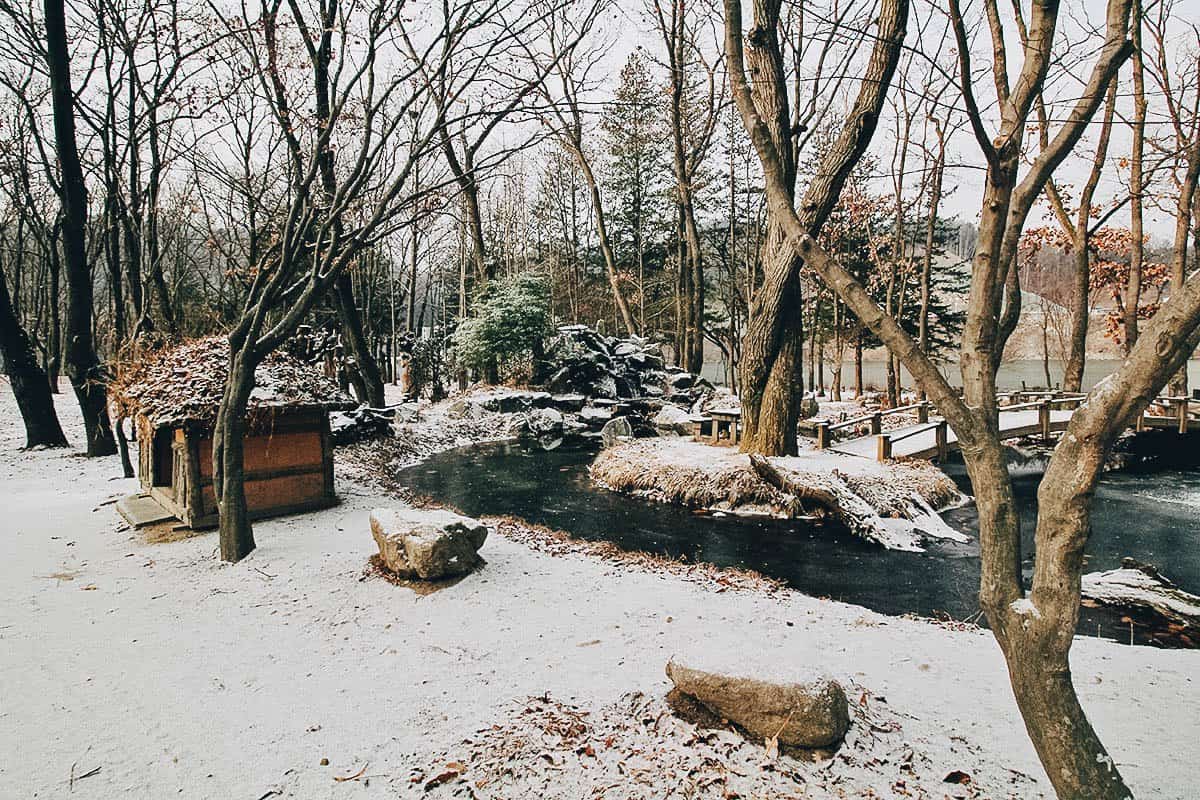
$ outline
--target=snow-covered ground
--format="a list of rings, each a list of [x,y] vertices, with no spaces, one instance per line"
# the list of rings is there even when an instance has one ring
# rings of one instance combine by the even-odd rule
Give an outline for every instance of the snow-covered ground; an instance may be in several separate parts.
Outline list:
[[[718,588],[671,573],[493,535],[482,550],[488,565],[456,585],[423,597],[379,579],[361,579],[373,545],[367,523],[369,510],[389,500],[341,478],[341,507],[256,524],[257,551],[236,566],[217,561],[215,533],[153,545],[123,525],[109,501],[135,488],[119,476],[117,459],[87,460],[67,451],[18,452],[22,433],[10,390],[0,382],[0,486],[5,497],[0,590],[0,796],[18,798],[328,798],[422,796],[428,784],[436,796],[583,798],[606,779],[604,797],[662,796],[661,787],[713,779],[696,796],[717,796],[722,761],[758,796],[857,797],[1030,797],[1049,790],[1011,698],[1002,658],[989,634],[894,618],[792,592]],[[1200,653],[1127,647],[1083,638],[1074,646],[1074,677],[1092,720],[1138,797],[1193,798],[1200,750]],[[663,716],[664,665],[669,657],[688,664],[785,677],[822,670],[844,681],[859,708],[848,745],[831,762],[770,762],[750,745],[695,733]],[[58,404],[72,442],[82,441],[81,427],[68,391]],[[509,782],[488,780],[504,762],[518,767]],[[941,782],[955,769],[972,777],[966,786]]]

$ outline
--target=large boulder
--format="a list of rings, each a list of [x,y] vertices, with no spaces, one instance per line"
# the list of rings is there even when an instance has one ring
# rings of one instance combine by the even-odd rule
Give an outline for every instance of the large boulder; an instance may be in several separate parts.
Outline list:
[[[616,416],[605,424],[601,431],[602,446],[607,449],[632,438],[634,433],[632,426],[628,418],[624,416]]]
[[[384,565],[398,576],[408,579],[435,580],[466,574],[483,563],[478,553],[488,535],[488,528],[477,520],[443,509],[381,509],[373,509],[370,519],[371,529]]]
[[[667,404],[662,407],[651,420],[657,432],[662,435],[690,435],[693,427],[691,416],[686,410],[674,405]]]
[[[703,671],[668,662],[666,672],[678,692],[694,700],[716,716],[734,723],[757,739],[766,740],[776,737],[780,745],[805,748],[826,748],[837,744],[844,738],[849,726],[848,700],[841,685],[834,680],[822,679],[806,683],[776,683]]]

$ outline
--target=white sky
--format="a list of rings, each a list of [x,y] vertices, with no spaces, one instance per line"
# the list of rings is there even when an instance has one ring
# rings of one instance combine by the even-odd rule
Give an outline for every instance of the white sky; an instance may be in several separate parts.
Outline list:
[[[982,185],[983,161],[972,135],[965,127],[950,142],[947,162],[960,165],[949,168],[945,186],[955,188],[943,201],[943,214],[972,222],[977,219]],[[613,46],[610,51],[611,67],[605,67],[613,83],[625,58],[638,45],[658,56],[663,46],[645,15],[643,0],[620,0],[620,9],[610,21]],[[1132,113],[1131,71],[1127,63],[1122,72],[1116,124],[1108,152],[1108,164],[1096,196],[1097,205],[1106,205],[1127,196],[1127,171],[1118,168],[1119,160],[1130,155],[1131,133],[1119,118],[1129,119]],[[1058,39],[1060,53],[1067,41],[1079,42],[1085,23],[1103,28],[1106,0],[1064,0],[1060,16]],[[1177,0],[1173,22],[1168,33],[1178,54],[1182,45],[1194,44],[1196,37],[1192,26],[1200,26],[1200,0]],[[1081,183],[1088,171],[1096,138],[1090,132],[1076,148],[1075,155],[1056,172],[1056,180],[1064,184]],[[1147,203],[1146,229],[1156,240],[1170,237],[1174,223],[1170,214]],[[1168,133],[1153,81],[1147,80],[1147,92],[1151,95],[1147,137]],[[944,0],[914,0],[907,46],[923,49],[915,31],[914,15],[929,15],[932,9],[945,9]],[[887,164],[894,140],[886,120],[876,133],[872,148]],[[980,39],[975,42],[974,65],[978,70],[990,69],[990,40]],[[1071,52],[1093,54],[1073,71],[1084,76],[1091,67],[1099,38],[1092,38]],[[1052,84],[1059,97],[1074,97],[1080,83],[1062,74]],[[980,106],[988,106],[994,98],[989,74],[975,84]],[[965,15],[980,14],[980,3],[964,0]],[[1019,52],[1010,56],[1009,71],[1015,76],[1020,67]],[[1036,208],[1029,219],[1029,226],[1041,224],[1045,216]],[[1113,216],[1113,224],[1127,224],[1128,215],[1122,209]],[[1009,3],[1001,3],[1001,13],[1011,20]],[[1009,35],[1010,52],[1017,38],[1014,28]],[[743,14],[748,22],[751,11],[747,3]],[[1028,13],[1029,0],[1021,0]]]

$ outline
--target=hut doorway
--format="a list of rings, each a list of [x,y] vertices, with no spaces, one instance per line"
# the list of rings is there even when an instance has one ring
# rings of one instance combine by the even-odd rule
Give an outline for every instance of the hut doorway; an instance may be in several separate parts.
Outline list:
[[[171,487],[173,483],[174,471],[174,450],[173,445],[174,431],[168,428],[160,428],[154,431],[153,437],[152,486],[157,487]]]

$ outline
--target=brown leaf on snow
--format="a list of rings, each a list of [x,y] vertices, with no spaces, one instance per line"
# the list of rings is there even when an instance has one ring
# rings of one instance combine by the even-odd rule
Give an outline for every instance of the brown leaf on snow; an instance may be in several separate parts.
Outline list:
[[[334,776],[334,780],[337,782],[342,782],[355,781],[362,777],[367,768],[367,764],[364,764],[362,768],[358,772],[348,776]]]
[[[963,785],[967,785],[971,783],[972,779],[970,775],[960,770],[954,770],[949,772],[943,780],[944,783],[949,783]]]

